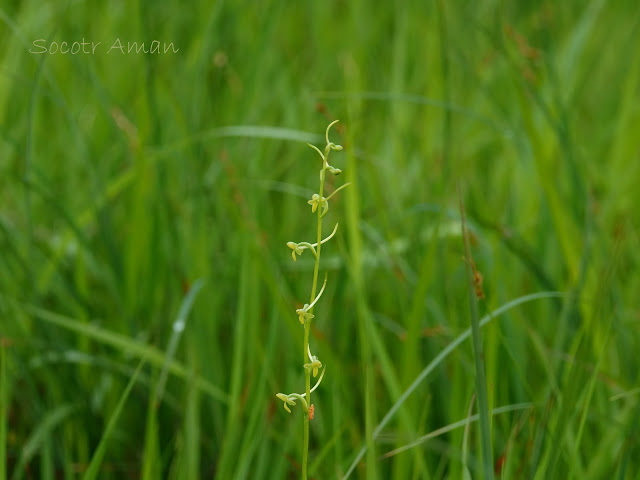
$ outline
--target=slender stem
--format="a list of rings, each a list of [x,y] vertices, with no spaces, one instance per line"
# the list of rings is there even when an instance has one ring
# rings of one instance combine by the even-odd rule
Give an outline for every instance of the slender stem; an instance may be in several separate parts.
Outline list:
[[[307,412],[303,412],[303,446],[302,469],[302,479],[307,480],[308,447],[309,445],[309,418]],[[310,405],[310,371],[305,368],[305,391],[306,393],[307,405]],[[305,323],[304,344],[308,346],[311,319],[307,319]]]

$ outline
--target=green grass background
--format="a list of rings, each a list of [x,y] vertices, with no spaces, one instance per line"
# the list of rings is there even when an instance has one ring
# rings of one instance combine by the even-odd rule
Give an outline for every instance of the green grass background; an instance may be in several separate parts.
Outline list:
[[[349,478],[411,479],[482,478],[480,436],[477,422],[459,425],[390,457],[384,454],[476,414],[474,355],[468,339],[429,366],[470,324],[456,183],[463,189],[475,263],[484,278],[480,315],[488,315],[526,295],[549,292],[498,314],[482,329],[490,409],[506,408],[491,416],[492,467],[498,478],[565,479],[636,479],[640,468],[640,308],[640,222],[638,181],[640,177],[640,12],[635,1],[450,2],[280,1],[53,2],[8,0],[0,9],[0,478],[298,479],[302,436],[301,408],[288,415],[274,394],[303,391],[302,332],[294,310],[307,301],[313,264],[308,253],[293,264],[286,241],[313,241],[315,221],[306,202],[317,187],[319,160],[304,142],[323,146],[326,124],[341,119],[331,138],[346,149],[332,154],[332,164],[345,171],[328,189],[350,180],[355,184],[335,197],[325,225],[341,224],[336,237],[323,248],[321,272],[328,272],[327,288],[316,308],[311,343],[328,370],[314,398],[315,417],[311,424],[310,475],[317,479],[343,478],[359,452],[368,447]],[[34,54],[33,40],[101,42],[94,54]],[[174,43],[178,53],[122,53],[109,47],[116,42]]]

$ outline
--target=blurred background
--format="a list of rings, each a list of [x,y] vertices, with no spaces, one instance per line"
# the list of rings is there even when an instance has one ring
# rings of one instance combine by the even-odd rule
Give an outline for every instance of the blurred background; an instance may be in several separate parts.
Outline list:
[[[325,235],[339,222],[337,234],[322,250],[321,275],[328,274],[327,287],[316,307],[310,345],[327,370],[313,398],[309,465],[311,478],[481,478],[480,434],[476,421],[474,355],[469,339],[438,358],[471,324],[457,188],[464,199],[474,262],[483,279],[479,313],[491,319],[482,332],[491,418],[492,462],[496,478],[634,478],[639,470],[639,292],[640,60],[638,49],[640,11],[634,1],[445,2],[285,1],[101,2],[8,0],[0,8],[0,478],[299,479],[302,447],[302,410],[298,404],[289,415],[274,394],[304,391],[302,328],[294,311],[308,301],[314,262],[308,252],[294,263],[286,242],[315,241],[315,221],[306,202],[318,188],[319,157],[305,143],[323,148],[326,125],[339,118],[330,140],[345,147],[330,158],[345,173],[328,181],[329,193],[348,180],[354,184],[332,198]]]

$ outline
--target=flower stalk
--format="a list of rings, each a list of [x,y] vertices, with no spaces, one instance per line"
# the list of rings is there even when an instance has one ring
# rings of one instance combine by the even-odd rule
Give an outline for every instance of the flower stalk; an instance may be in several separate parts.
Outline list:
[[[315,146],[309,144],[319,155],[322,161],[319,178],[319,189],[307,203],[311,205],[312,213],[316,215],[316,242],[312,244],[308,242],[288,242],[286,246],[292,250],[291,255],[294,262],[306,250],[310,250],[315,260],[309,303],[305,303],[303,307],[296,310],[299,322],[304,326],[303,355],[303,367],[305,379],[305,393],[277,394],[277,398],[283,402],[285,411],[291,413],[290,406],[295,406],[297,400],[301,404],[304,412],[303,419],[303,456],[301,466],[303,480],[307,480],[307,470],[309,446],[309,424],[315,414],[315,407],[311,402],[311,395],[319,386],[324,376],[326,369],[322,364],[318,357],[312,354],[309,341],[312,321],[315,317],[313,311],[325,290],[327,279],[326,275],[320,291],[317,293],[322,245],[334,237],[338,228],[337,223],[330,235],[323,239],[323,219],[329,210],[329,201],[342,189],[346,187],[351,183],[344,184],[325,197],[325,181],[327,172],[334,175],[339,175],[343,171],[330,165],[328,160],[331,151],[342,151],[342,146],[332,143],[329,139],[329,129],[339,121],[335,120],[327,127],[325,135],[326,145],[323,152]],[[321,369],[321,374],[312,389],[311,385],[311,377],[316,378]]]

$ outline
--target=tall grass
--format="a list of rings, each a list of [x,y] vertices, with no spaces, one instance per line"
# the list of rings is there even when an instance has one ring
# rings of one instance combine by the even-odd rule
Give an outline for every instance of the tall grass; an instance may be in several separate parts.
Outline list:
[[[330,276],[315,320],[324,327],[309,331],[317,355],[330,372],[314,395],[316,412],[309,440],[309,478],[480,478],[490,465],[495,478],[635,478],[639,465],[637,368],[640,219],[637,202],[640,57],[636,52],[640,13],[632,1],[506,3],[493,1],[464,4],[410,1],[399,5],[355,2],[193,2],[188,8],[176,2],[95,5],[73,2],[4,2],[0,8],[0,346],[0,478],[24,478],[299,478],[302,432],[272,393],[305,379],[298,367],[302,333],[290,307],[306,296],[314,261],[301,257],[294,264],[282,246],[291,238],[306,238],[308,214],[298,206],[310,197],[318,175],[305,143],[320,144],[326,124],[340,117],[334,140],[345,147],[345,177],[354,184],[336,197],[325,221],[345,220],[322,261]],[[492,455],[483,460],[478,412],[473,406],[477,377],[469,326],[466,268],[455,184],[463,184],[473,263],[482,274],[485,299],[479,303]],[[93,54],[32,54],[33,40],[102,42]],[[115,41],[174,43],[178,53],[106,53]]]

